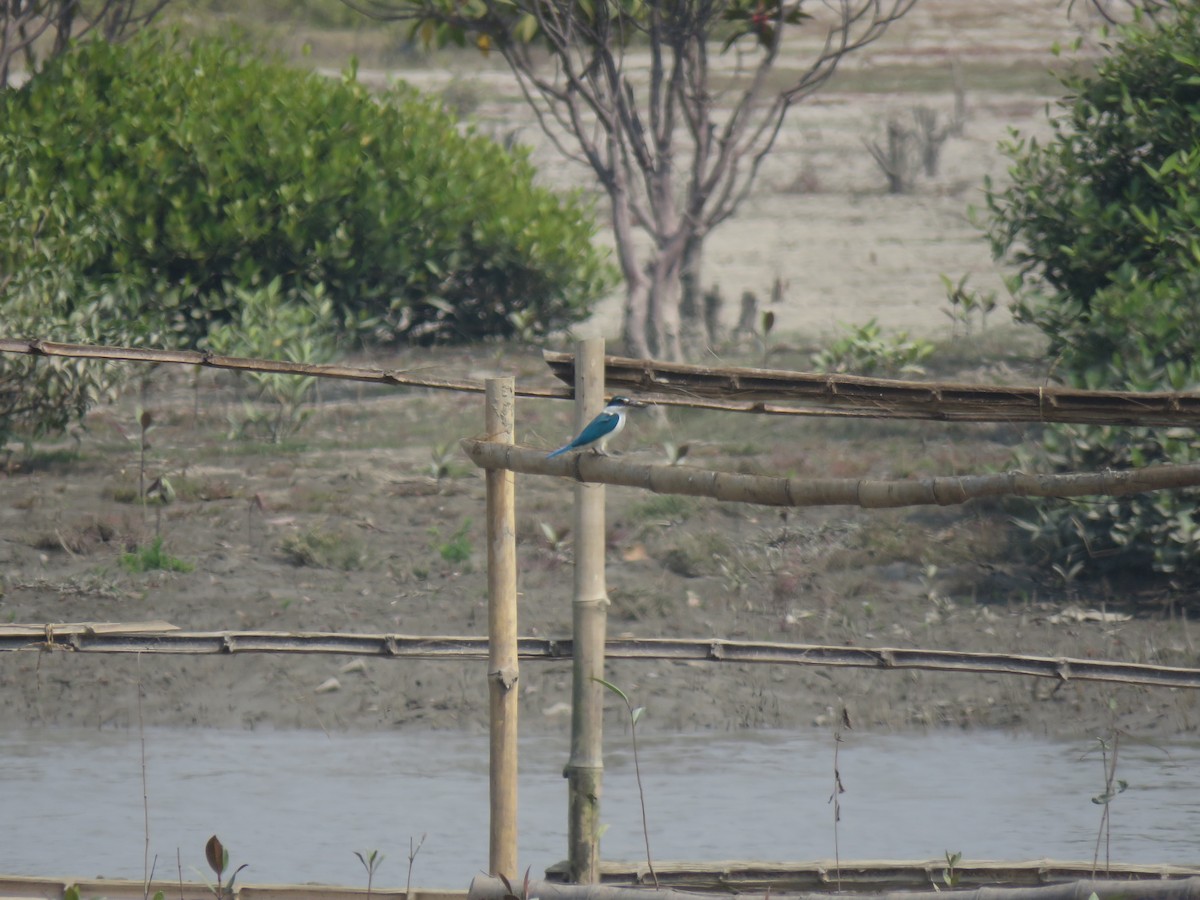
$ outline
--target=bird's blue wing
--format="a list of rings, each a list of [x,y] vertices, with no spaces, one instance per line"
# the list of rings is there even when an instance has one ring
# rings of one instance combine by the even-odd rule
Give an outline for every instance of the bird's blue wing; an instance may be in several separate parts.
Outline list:
[[[601,413],[594,418],[580,433],[577,437],[566,445],[549,454],[547,458],[552,458],[578,448],[585,447],[599,440],[614,429],[619,421],[619,415],[611,413]]]
[[[601,413],[592,420],[572,443],[576,446],[585,446],[597,441],[614,430],[619,420],[618,415],[610,413]]]

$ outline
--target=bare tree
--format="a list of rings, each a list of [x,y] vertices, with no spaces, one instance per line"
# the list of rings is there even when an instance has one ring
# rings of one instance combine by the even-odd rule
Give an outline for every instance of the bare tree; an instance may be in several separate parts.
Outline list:
[[[819,89],[844,57],[876,40],[917,0],[505,0],[345,0],[349,5],[377,19],[413,21],[413,33],[431,44],[472,42],[484,52],[497,52],[510,67],[545,133],[563,155],[591,167],[609,199],[618,262],[626,284],[623,333],[628,353],[682,359],[686,342],[706,336],[699,273],[705,241],[715,227],[731,217],[747,195],[790,107]],[[787,70],[777,65],[784,56],[785,39]]]
[[[14,61],[20,58],[26,75],[33,75],[44,61],[63,52],[72,38],[79,38],[93,31],[110,42],[120,41],[150,22],[171,0],[95,0],[86,4],[79,0],[0,0],[0,90],[9,87]]]

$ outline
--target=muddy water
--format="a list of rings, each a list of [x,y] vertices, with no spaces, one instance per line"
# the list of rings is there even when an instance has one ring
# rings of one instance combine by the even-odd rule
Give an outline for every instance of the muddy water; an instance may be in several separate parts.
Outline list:
[[[250,863],[241,881],[365,884],[365,873],[352,851],[378,849],[386,856],[375,885],[404,886],[410,840],[425,838],[413,867],[414,885],[463,888],[487,863],[487,743],[485,735],[153,730],[146,733],[146,777],[152,851],[161,877],[176,878],[178,847],[185,880],[198,880],[206,837],[217,832],[235,864]],[[838,832],[841,858],[940,858],[947,849],[970,859],[1092,859],[1102,809],[1091,800],[1103,790],[1102,762],[1096,745],[1059,743],[987,732],[863,736],[850,731],[837,750],[842,786]],[[643,738],[641,762],[654,858],[810,860],[833,857],[833,736],[826,732],[747,732],[727,736],[697,735]],[[0,874],[141,877],[144,836],[140,744],[137,732],[35,729],[0,734]],[[1122,862],[1200,864],[1200,745],[1145,746],[1124,741],[1116,774],[1130,785],[1112,804],[1111,859]],[[561,777],[567,747],[565,735],[522,742],[521,863],[537,871],[565,856],[565,783]],[[605,780],[603,854],[611,860],[645,858],[629,735],[610,727]]]

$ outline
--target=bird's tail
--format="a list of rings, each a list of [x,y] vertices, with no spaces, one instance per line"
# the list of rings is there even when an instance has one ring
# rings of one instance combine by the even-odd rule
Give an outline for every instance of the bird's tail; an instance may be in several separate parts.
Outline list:
[[[553,458],[561,455],[565,453],[571,448],[569,444],[550,453],[545,457],[548,459]]]

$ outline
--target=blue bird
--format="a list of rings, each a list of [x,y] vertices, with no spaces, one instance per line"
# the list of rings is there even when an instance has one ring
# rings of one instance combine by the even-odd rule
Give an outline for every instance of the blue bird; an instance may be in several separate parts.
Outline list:
[[[568,444],[548,454],[546,458],[552,458],[571,451],[592,447],[599,453],[604,454],[607,442],[618,434],[625,426],[627,409],[634,404],[627,398],[618,396],[613,398],[603,410]]]

